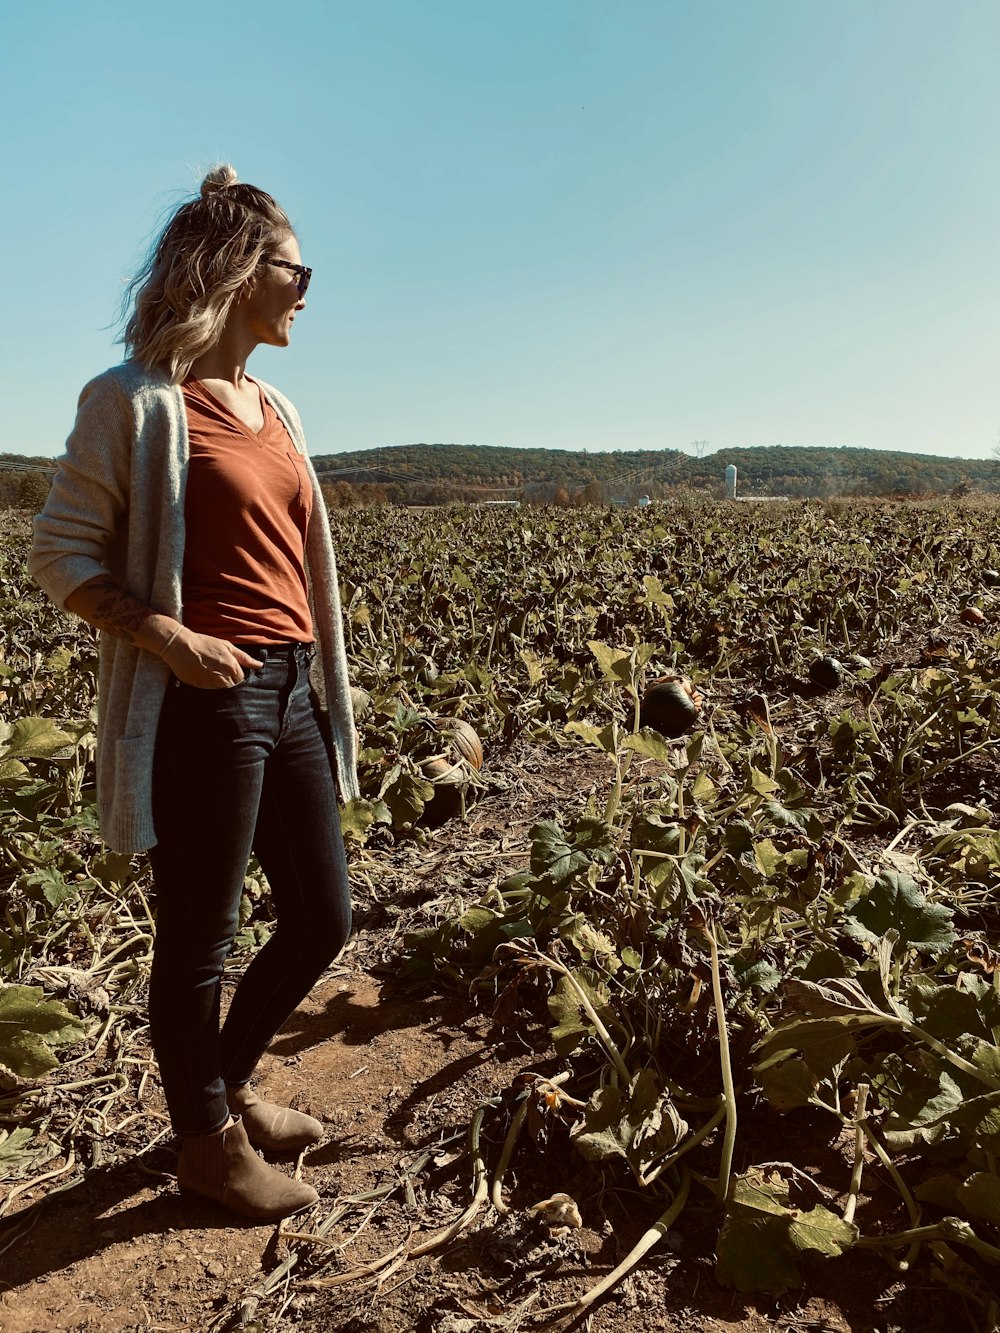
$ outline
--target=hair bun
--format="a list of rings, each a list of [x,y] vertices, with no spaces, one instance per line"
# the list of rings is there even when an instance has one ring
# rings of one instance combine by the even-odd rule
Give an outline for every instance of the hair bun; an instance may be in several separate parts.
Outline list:
[[[203,200],[238,183],[238,177],[235,169],[232,165],[223,163],[217,166],[207,173],[201,185],[200,194]]]

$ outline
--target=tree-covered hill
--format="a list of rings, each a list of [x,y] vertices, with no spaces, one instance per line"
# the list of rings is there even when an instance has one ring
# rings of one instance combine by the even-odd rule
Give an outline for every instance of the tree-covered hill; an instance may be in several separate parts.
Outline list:
[[[686,489],[722,496],[726,466],[737,466],[740,495],[804,497],[865,496],[923,497],[965,490],[1000,492],[1000,463],[996,459],[968,460],[857,448],[762,446],[721,450],[700,458],[676,450],[592,452],[451,444],[415,444],[314,457],[328,503],[333,507],[384,502],[423,504],[503,499],[562,504],[633,502],[644,493],[655,499]],[[0,453],[0,506],[40,507],[55,460]]]
[[[317,457],[314,461],[322,479],[332,485],[385,489],[391,498],[424,490],[438,498],[474,498],[478,491],[496,496],[553,499],[559,493],[600,502],[645,493],[655,496],[680,488],[716,491],[721,489],[727,464],[737,466],[741,494],[804,496],[859,495],[937,495],[965,485],[980,491],[1000,490],[1000,468],[995,460],[968,460],[867,449],[779,446],[725,449],[699,459],[676,450],[592,452],[446,444],[419,444]]]
[[[448,481],[468,485],[515,488],[524,484],[569,481],[581,485],[593,480],[607,481],[643,469],[669,470],[688,460],[677,450],[595,452],[451,444],[416,444],[317,457],[313,459],[319,474],[349,480],[390,482],[404,480]]]

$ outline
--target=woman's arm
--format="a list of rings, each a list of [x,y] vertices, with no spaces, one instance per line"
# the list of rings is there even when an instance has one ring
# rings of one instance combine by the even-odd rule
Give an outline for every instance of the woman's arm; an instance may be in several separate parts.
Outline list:
[[[68,595],[89,580],[107,573],[106,549],[128,506],[129,466],[134,425],[131,405],[113,375],[106,372],[86,385],[80,395],[76,419],[44,507],[33,520],[34,538],[28,558],[28,571],[60,609],[65,608]]]
[[[65,603],[66,610],[79,617],[91,625],[115,636],[135,647],[160,655],[180,625],[174,618],[156,613],[122,588],[110,575],[100,575],[86,582],[68,596]]]
[[[160,656],[178,679],[187,684],[201,688],[227,688],[242,681],[246,669],[261,666],[260,662],[238,646],[217,638],[188,631],[173,617],[156,612],[124,589],[108,575],[99,575],[72,591],[65,601],[66,609],[95,627],[119,638],[134,647]]]
[[[131,405],[111,372],[92,380],[81,393],[75,424],[44,510],[34,519],[34,540],[28,561],[28,570],[57,605],[137,648],[159,655],[182,682],[203,688],[225,688],[242,681],[245,668],[261,665],[243,650],[220,640],[186,631],[174,617],[156,612],[120,586],[106,568],[106,550],[127,509],[129,497],[129,463],[135,427]]]

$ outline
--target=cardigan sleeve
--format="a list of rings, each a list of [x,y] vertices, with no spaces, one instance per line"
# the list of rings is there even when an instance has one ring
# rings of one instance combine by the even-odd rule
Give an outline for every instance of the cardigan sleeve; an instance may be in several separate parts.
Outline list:
[[[80,396],[76,420],[46,503],[34,521],[32,547],[27,561],[29,573],[62,610],[73,591],[94,577],[109,574],[105,555],[128,503],[131,449],[135,428],[131,404],[114,377],[106,373],[87,383]]]

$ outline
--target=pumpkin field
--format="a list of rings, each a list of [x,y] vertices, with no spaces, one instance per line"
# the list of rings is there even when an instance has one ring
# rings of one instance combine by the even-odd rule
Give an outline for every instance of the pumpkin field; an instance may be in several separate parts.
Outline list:
[[[489,1077],[415,1114],[388,1167],[320,1189],[321,1204],[264,1239],[253,1273],[228,1271],[208,1313],[63,1324],[61,1328],[374,1329],[393,1299],[391,1327],[450,1333],[482,1328],[696,1329],[802,1327],[889,1329],[891,1319],[851,1322],[835,1294],[875,1284],[909,1310],[943,1299],[959,1327],[1000,1329],[1000,507],[976,496],[960,501],[728,503],[682,497],[637,509],[367,509],[332,514],[359,738],[362,799],[341,814],[358,904],[359,937],[340,965],[382,987],[385,1002],[446,1011]],[[156,905],[146,863],[101,846],[92,798],[97,649],[91,630],[54,610],[24,574],[30,523],[20,515],[0,547],[0,1324],[27,1299],[42,1329],[41,1262],[16,1264],[73,1198],[123,1162],[168,1205],[171,1143],[144,1020]],[[270,929],[266,884],[251,864],[232,972]],[[620,1216],[632,1224],[627,1245],[579,1247]],[[793,1317],[834,1272],[821,1323]],[[544,1261],[516,1265],[508,1256],[528,1234]]]

